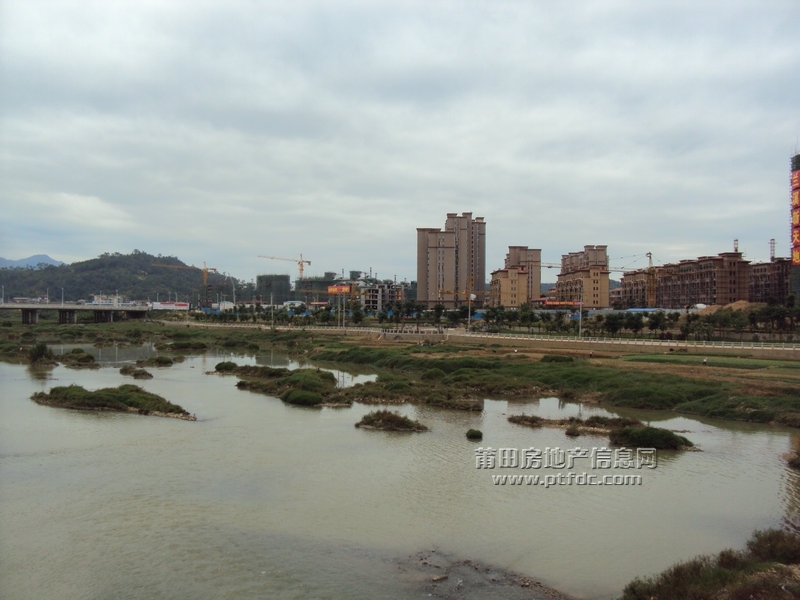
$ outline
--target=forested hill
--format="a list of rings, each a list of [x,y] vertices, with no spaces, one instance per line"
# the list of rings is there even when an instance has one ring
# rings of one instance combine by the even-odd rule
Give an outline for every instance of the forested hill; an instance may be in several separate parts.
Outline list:
[[[15,297],[38,298],[49,296],[51,302],[60,302],[63,293],[64,301],[91,300],[93,295],[121,295],[127,300],[164,301],[177,299],[182,302],[197,303],[198,299],[204,297],[203,284],[203,269],[185,264],[175,257],[149,254],[135,249],[132,254],[106,253],[94,259],[68,264],[45,266],[38,268],[0,268],[0,283],[3,287],[3,295],[6,302]],[[208,271],[208,283],[211,287],[209,296],[216,302],[218,294],[225,294],[227,300],[231,300],[233,283],[224,275]],[[240,282],[236,282],[237,290],[241,290]],[[242,298],[248,297],[242,289]]]

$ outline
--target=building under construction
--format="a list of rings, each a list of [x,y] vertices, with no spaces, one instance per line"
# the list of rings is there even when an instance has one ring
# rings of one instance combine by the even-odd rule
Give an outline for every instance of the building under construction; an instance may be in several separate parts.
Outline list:
[[[266,274],[256,276],[256,293],[259,300],[262,304],[281,305],[285,302],[294,299],[291,287],[290,276],[287,274]]]
[[[615,290],[613,305],[617,308],[629,308],[656,307],[666,309],[681,309],[698,304],[719,305],[729,304],[737,301],[786,303],[789,290],[789,259],[774,257],[774,240],[770,241],[771,254],[769,262],[752,263],[745,259],[735,243],[733,252],[724,252],[714,256],[706,256],[651,268],[625,272],[619,289]],[[655,285],[655,303],[648,302],[647,287],[653,281]]]

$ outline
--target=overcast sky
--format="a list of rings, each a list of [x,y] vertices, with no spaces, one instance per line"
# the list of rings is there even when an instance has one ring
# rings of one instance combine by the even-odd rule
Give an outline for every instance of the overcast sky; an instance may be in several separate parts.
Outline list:
[[[470,212],[487,220],[487,273],[502,266],[509,244],[541,248],[545,263],[589,244],[607,244],[613,268],[645,267],[648,250],[659,264],[732,250],[735,237],[747,259],[768,260],[770,238],[775,238],[778,256],[789,256],[789,160],[800,148],[800,12],[797,0],[654,1],[618,0],[560,2],[465,0],[460,2],[119,0],[0,0],[0,256],[13,260],[42,252],[67,263],[137,249],[211,267],[249,281],[262,273],[297,273],[296,264],[257,256],[307,257],[306,275],[369,269],[383,279],[416,280],[416,227],[443,227],[447,212]]]

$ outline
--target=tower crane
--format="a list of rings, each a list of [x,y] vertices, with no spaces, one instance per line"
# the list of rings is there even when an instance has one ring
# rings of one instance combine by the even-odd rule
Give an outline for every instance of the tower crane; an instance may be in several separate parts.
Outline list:
[[[543,267],[548,268],[554,268],[561,269],[562,265],[559,263],[532,262],[534,263],[531,263],[535,266]]]
[[[656,289],[657,291],[656,272],[653,265],[652,254],[651,252],[647,252],[646,256],[648,257],[649,263],[647,271],[646,296],[647,308],[654,308],[656,305]]]
[[[209,305],[208,288],[208,271],[218,272],[216,268],[211,267],[207,267],[204,260],[202,270],[197,267],[179,264],[154,263],[150,266],[157,267],[177,269],[200,270],[202,271],[203,288],[205,293],[205,304]]]
[[[304,271],[304,264],[310,265],[312,261],[304,259],[302,253],[299,255],[299,259],[293,258],[288,258],[272,256],[258,255],[258,257],[273,260],[278,260],[294,262],[298,265],[299,279],[302,280]]]

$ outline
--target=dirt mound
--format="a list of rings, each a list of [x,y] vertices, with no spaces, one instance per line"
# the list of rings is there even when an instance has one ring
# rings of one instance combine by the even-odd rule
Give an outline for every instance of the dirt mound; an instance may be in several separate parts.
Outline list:
[[[699,314],[704,315],[712,314],[723,308],[728,308],[732,310],[738,310],[748,312],[760,306],[759,304],[741,300],[725,305],[715,305],[709,306],[700,311]]]

